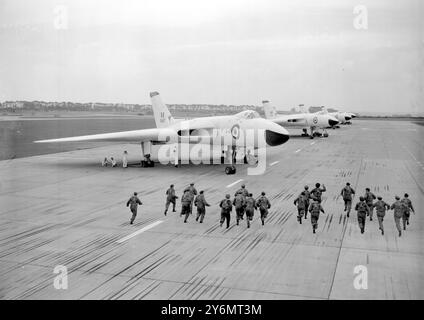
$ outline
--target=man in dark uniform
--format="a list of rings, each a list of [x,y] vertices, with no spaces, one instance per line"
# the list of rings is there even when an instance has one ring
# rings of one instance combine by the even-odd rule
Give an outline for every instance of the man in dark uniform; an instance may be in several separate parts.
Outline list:
[[[233,201],[233,204],[235,208],[236,212],[236,222],[238,226],[239,224],[239,220],[244,218],[243,217],[245,208],[245,198],[243,194],[241,193],[236,193],[236,195]]]
[[[366,203],[365,204],[365,199],[362,195],[360,198],[360,201],[356,204],[355,209],[357,212],[357,217],[359,226],[361,230],[362,235],[363,234],[365,230],[365,226],[366,216],[368,211],[368,207]]]
[[[182,208],[180,216],[185,215],[184,223],[186,223],[189,216],[192,212],[192,204],[194,196],[193,195],[189,190],[186,190],[181,200],[182,204]]]
[[[272,208],[271,207],[271,205],[269,201],[265,195],[265,192],[262,192],[260,197],[259,198],[256,202],[256,206],[259,208],[261,215],[262,226],[263,225],[264,225],[265,218],[267,217],[268,213],[268,209]]]
[[[351,210],[352,201],[352,197],[355,193],[354,189],[351,187],[349,182],[347,182],[345,187],[341,190],[341,195],[343,198],[345,206],[344,211],[347,211],[347,216],[348,218]]]
[[[316,183],[316,188],[314,188],[311,192],[311,198],[318,201],[318,203],[321,203],[322,201],[322,193],[326,191],[326,189],[324,185],[323,184],[321,189],[320,185],[321,187],[320,183]]]
[[[166,215],[170,204],[172,203],[173,205],[173,212],[176,212],[175,208],[176,204],[176,199],[179,198],[175,195],[175,191],[174,186],[175,185],[171,184],[169,189],[166,192],[166,205],[164,214]]]
[[[405,204],[401,201],[399,196],[396,196],[395,199],[396,201],[391,205],[390,209],[393,210],[394,210],[394,218],[396,227],[399,233],[399,238],[401,235],[401,229],[400,220],[403,218],[406,208]]]
[[[368,214],[366,214],[370,216],[370,221],[372,221],[373,211],[373,201],[374,199],[375,201],[376,197],[370,190],[370,188],[366,188],[366,191],[364,197],[366,203],[368,208]]]
[[[133,196],[130,197],[126,204],[127,207],[130,206],[130,209],[132,213],[132,216],[130,220],[130,224],[134,224],[133,223],[137,215],[137,211],[138,205],[142,205],[142,203],[138,197],[137,196],[137,192],[134,192]]]
[[[302,223],[302,218],[305,214],[305,213],[308,209],[307,205],[307,201],[306,196],[304,191],[302,191],[300,195],[294,201],[294,205],[297,205],[298,210],[298,214],[297,219],[298,220],[301,225]]]
[[[313,230],[313,233],[316,233],[316,230],[318,226],[318,223],[320,212],[325,213],[321,205],[317,199],[314,199],[312,203],[310,204],[309,211],[311,214],[311,222]]]
[[[409,196],[406,192],[402,201],[402,202],[405,206],[405,211],[403,217],[402,216],[404,230],[406,230],[406,225],[409,225],[410,212],[412,211],[415,214],[414,208],[413,208],[411,200],[410,201]]]
[[[199,195],[197,195],[195,199],[194,204],[197,208],[197,214],[196,221],[198,221],[200,216],[200,223],[203,223],[204,218],[205,214],[205,208],[206,206],[210,206],[205,199],[203,190],[201,190]]]
[[[256,206],[256,202],[253,198],[251,193],[250,192],[248,196],[246,199],[246,206],[245,208],[247,220],[247,228],[250,228],[250,221],[254,220],[253,219],[254,214],[254,210],[258,208]]]
[[[222,227],[223,224],[226,219],[227,228],[228,230],[230,223],[230,214],[232,210],[232,203],[230,199],[230,194],[227,194],[225,198],[220,203],[221,213],[220,226]]]
[[[391,206],[384,201],[383,201],[381,196],[378,196],[378,201],[376,201],[373,205],[374,208],[376,208],[376,212],[379,225],[379,229],[381,230],[382,234],[383,235],[384,235],[384,231],[383,222],[385,216],[386,210],[386,209],[389,210]]]

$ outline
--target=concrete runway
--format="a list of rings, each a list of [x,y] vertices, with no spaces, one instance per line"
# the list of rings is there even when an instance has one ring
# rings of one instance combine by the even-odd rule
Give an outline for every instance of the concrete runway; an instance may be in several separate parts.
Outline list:
[[[424,127],[405,121],[354,120],[352,125],[329,131],[331,137],[311,139],[293,138],[282,146],[268,149],[267,172],[259,176],[247,176],[247,165],[239,165],[237,174],[226,176],[222,165],[204,166],[186,165],[180,168],[158,165],[153,168],[104,168],[99,165],[104,156],[115,155],[118,159],[125,148],[134,161],[139,154],[139,145],[120,145],[10,160],[0,161],[0,299],[420,299],[424,299],[423,214],[424,172],[423,141]],[[365,235],[360,233],[355,212],[346,218],[339,192],[348,180],[360,196],[366,187],[392,205],[395,195],[409,194],[416,210],[416,215],[411,214],[411,223],[400,239],[395,228],[392,210],[386,214],[384,236],[379,232],[377,220],[367,222]],[[257,211],[251,229],[246,229],[245,220],[237,227],[233,211],[230,229],[220,228],[218,203],[227,192],[234,194],[242,182],[256,195],[265,190],[272,204],[265,226],[261,225]],[[180,197],[183,188],[193,180],[198,191],[203,189],[209,203],[204,224],[198,224],[192,215],[186,225],[179,216],[180,202],[176,212],[163,216],[166,189],[173,182]],[[313,235],[309,217],[301,226],[296,220],[297,210],[292,202],[306,183],[312,188],[316,182],[324,183],[328,190],[323,195],[323,204],[326,214],[321,215],[317,233]],[[130,211],[124,205],[134,190],[138,192],[143,204],[134,225],[129,225]],[[68,271],[68,289],[54,289],[54,267],[64,264]],[[354,267],[364,265],[368,271],[368,289],[357,290],[354,286]]]

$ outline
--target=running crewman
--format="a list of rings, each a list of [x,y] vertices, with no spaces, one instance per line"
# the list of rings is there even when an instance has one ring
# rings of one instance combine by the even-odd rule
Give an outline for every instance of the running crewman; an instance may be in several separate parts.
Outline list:
[[[130,206],[130,209],[132,213],[132,216],[130,220],[130,224],[134,224],[133,223],[137,215],[137,211],[138,205],[142,205],[142,203],[138,197],[137,196],[137,192],[134,192],[133,196],[130,197],[126,204],[127,207]]]

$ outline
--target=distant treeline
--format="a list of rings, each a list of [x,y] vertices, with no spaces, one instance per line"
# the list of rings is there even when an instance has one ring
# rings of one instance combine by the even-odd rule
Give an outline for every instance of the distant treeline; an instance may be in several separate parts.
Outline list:
[[[7,101],[0,104],[0,109],[10,112],[33,111],[49,112],[50,111],[66,111],[111,112],[135,112],[147,115],[153,114],[151,105],[149,104],[144,105],[136,104],[118,104],[94,103],[55,102],[33,101]],[[263,111],[261,107],[250,105],[243,105],[239,106],[231,105],[221,105],[193,104],[189,105],[183,104],[168,104],[169,111],[185,112],[208,113],[228,113],[239,112],[245,110],[255,110],[259,112]]]

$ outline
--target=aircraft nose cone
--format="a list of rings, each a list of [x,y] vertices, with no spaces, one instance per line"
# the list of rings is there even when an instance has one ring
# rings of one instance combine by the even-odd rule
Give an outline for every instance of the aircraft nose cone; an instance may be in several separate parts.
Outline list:
[[[339,122],[338,120],[333,119],[329,119],[328,122],[330,127],[337,125]]]
[[[283,144],[289,140],[289,134],[287,133],[277,132],[270,130],[266,130],[265,135],[266,143],[270,146],[275,146]]]

